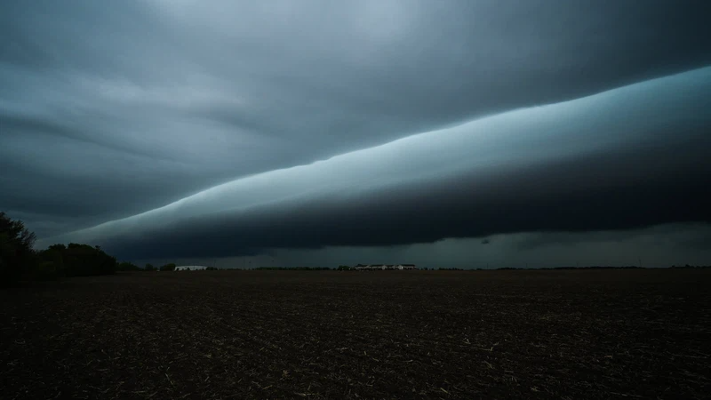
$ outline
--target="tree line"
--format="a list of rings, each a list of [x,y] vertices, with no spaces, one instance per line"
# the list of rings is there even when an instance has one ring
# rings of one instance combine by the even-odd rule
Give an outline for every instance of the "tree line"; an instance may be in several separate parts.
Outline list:
[[[314,271],[333,270],[328,267],[310,267],[306,266],[292,267],[268,267],[256,267],[251,270],[275,270],[282,271],[286,270],[295,271]]]
[[[34,244],[37,237],[19,220],[12,220],[5,212],[0,212],[0,286],[9,286],[19,281],[40,281],[53,280],[64,277],[108,275],[121,271],[170,271],[175,269],[176,265],[171,263],[157,268],[150,264],[141,268],[129,262],[118,262],[116,258],[106,253],[98,246],[74,243],[65,244],[54,244],[43,250],[34,250]]]
[[[22,280],[31,281],[53,280],[64,277],[89,276],[114,274],[118,271],[174,271],[177,264],[170,263],[157,267],[148,263],[142,268],[130,262],[118,262],[116,258],[106,253],[98,246],[74,243],[65,244],[54,244],[43,250],[35,250],[34,245],[36,238],[35,234],[27,229],[22,221],[9,218],[4,212],[0,212],[0,286],[8,286]],[[341,265],[333,269],[326,267],[258,267],[253,270],[281,270],[322,271],[326,270],[355,271],[354,267]],[[615,267],[595,266],[579,267],[527,268],[505,267],[496,270],[527,270],[531,269],[552,270],[579,269],[642,269],[638,266],[629,266]],[[692,266],[687,264],[682,266],[673,266],[670,268],[711,268],[711,266]],[[461,268],[445,268],[439,267],[438,271],[461,271]],[[217,270],[213,266],[206,270]],[[481,270],[483,268],[477,268],[470,271]],[[421,270],[429,270],[425,267]]]

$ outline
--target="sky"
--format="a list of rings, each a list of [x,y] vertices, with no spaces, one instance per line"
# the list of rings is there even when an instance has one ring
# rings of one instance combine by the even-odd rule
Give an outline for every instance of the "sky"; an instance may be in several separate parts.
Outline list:
[[[711,264],[711,97],[711,5],[702,0],[490,0],[238,1],[217,0],[33,1],[5,0],[0,7],[0,210],[22,221],[39,236],[38,246],[72,242],[95,244],[124,260],[213,264],[223,267],[273,264],[333,266],[383,262],[466,268],[527,266]]]

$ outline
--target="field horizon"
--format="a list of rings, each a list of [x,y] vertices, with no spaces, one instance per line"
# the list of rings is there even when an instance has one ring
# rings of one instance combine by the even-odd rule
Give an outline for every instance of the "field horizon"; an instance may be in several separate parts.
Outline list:
[[[711,385],[707,367],[711,350],[711,271],[706,269],[633,269],[629,270],[391,271],[372,273],[336,273],[332,271],[222,271],[175,273],[122,273],[112,276],[75,278],[1,291],[0,332],[0,376],[8,399],[54,398],[159,399],[192,398],[216,399],[237,398],[404,398],[586,398],[707,398]]]

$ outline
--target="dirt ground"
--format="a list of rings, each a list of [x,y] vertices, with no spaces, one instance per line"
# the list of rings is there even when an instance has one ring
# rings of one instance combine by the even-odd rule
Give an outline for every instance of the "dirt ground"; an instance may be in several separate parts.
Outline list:
[[[81,278],[0,291],[0,397],[4,399],[255,399],[310,398],[314,399],[513,398],[590,399],[639,398],[652,399],[711,398],[711,270],[586,270],[580,271],[394,271],[365,272],[255,271],[148,272],[93,278]]]

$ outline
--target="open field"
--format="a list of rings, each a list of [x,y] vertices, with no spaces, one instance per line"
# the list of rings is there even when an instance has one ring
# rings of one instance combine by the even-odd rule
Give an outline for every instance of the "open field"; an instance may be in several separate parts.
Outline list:
[[[228,271],[135,273],[95,278],[80,278],[0,292],[0,397],[6,399],[83,398],[99,399],[358,398],[553,398],[558,399],[711,398],[711,270],[588,270],[584,271],[488,271],[454,272],[424,271],[337,272]]]

